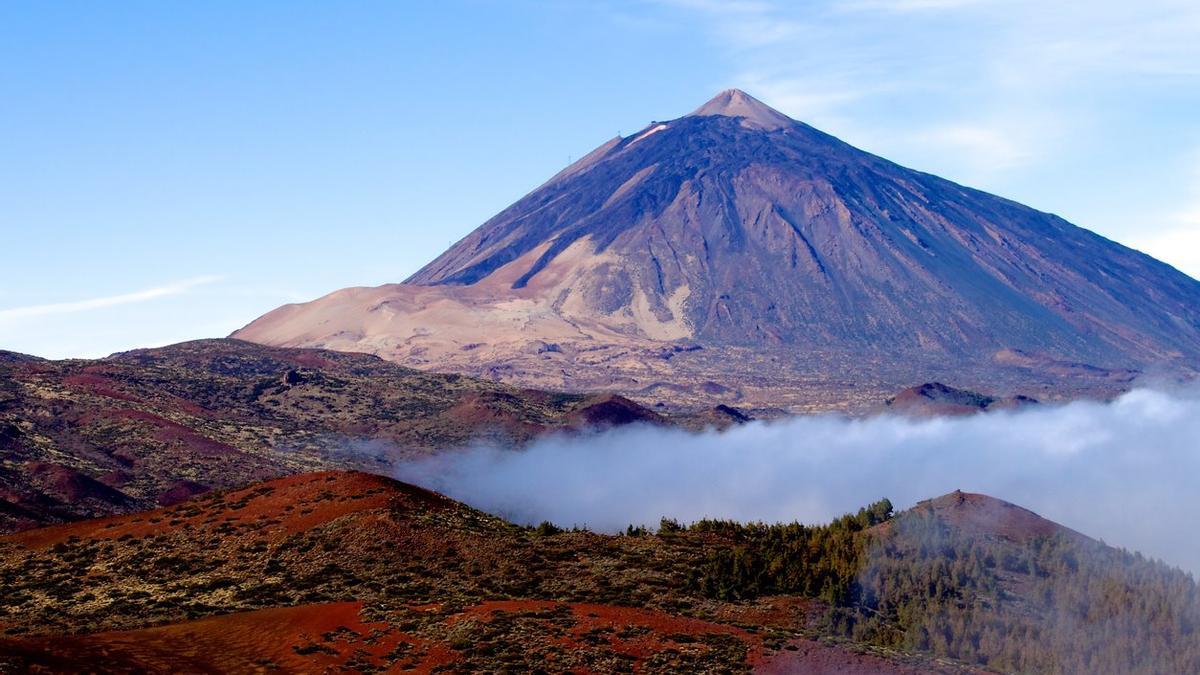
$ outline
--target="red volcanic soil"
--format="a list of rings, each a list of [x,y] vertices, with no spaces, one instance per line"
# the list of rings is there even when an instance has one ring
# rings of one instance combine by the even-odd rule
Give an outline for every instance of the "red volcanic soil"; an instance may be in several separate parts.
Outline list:
[[[693,644],[696,638],[708,635],[729,635],[746,644],[748,664],[754,665],[762,661],[763,647],[759,637],[739,628],[688,617],[682,617],[655,610],[593,603],[578,603],[564,604],[551,601],[529,600],[486,601],[450,618],[446,623],[451,625],[472,619],[486,623],[494,619],[498,613],[516,614],[566,608],[574,620],[568,636],[560,639],[561,646],[567,649],[580,648],[582,641],[603,633],[609,651],[634,658],[635,669],[637,663],[658,653],[679,648],[685,638],[687,644]]]
[[[925,661],[918,664],[907,664],[885,656],[851,650],[845,647],[829,645],[812,640],[801,639],[791,641],[780,651],[755,668],[755,672],[767,675],[803,674],[808,675],[926,675],[930,674],[949,675],[963,675],[987,672],[950,665],[941,666]]]
[[[723,623],[735,625],[749,625],[790,629],[801,626],[811,629],[820,629],[829,608],[825,602],[800,596],[775,596],[773,597],[761,597],[754,601],[731,604],[714,610],[714,618]]]
[[[0,666],[10,662],[26,672],[79,672],[81,663],[92,673],[226,673],[276,670],[313,673],[353,671],[352,663],[375,663],[402,646],[406,653],[405,666],[416,672],[425,672],[452,659],[452,654],[447,648],[404,634],[384,623],[367,622],[360,617],[361,602],[345,602],[270,609],[228,615],[138,630],[107,632],[80,636],[21,639],[0,639]]]
[[[0,538],[29,548],[45,548],[73,537],[81,539],[115,539],[128,535],[138,538],[184,528],[200,531],[230,525],[262,523],[261,535],[281,537],[308,530],[352,513],[384,508],[400,500],[420,504],[422,508],[448,507],[452,502],[432,493],[379,476],[355,472],[320,472],[286,477],[244,489],[209,495],[174,506],[140,513],[75,522],[16,533]]]
[[[344,602],[252,611],[136,630],[103,632],[85,635],[24,638],[0,638],[0,667],[13,666],[24,672],[79,672],[80,664],[89,664],[90,673],[217,673],[280,670],[284,672],[357,672],[387,666],[387,672],[429,672],[439,667],[452,667],[462,656],[446,642],[405,633],[385,622],[369,622],[361,616],[361,602]],[[741,629],[652,610],[596,604],[564,604],[548,601],[521,600],[485,602],[446,619],[448,627],[468,621],[488,624],[503,614],[518,615],[565,610],[574,622],[566,634],[546,638],[566,651],[595,647],[597,638],[605,642],[604,649],[628,657],[634,672],[649,657],[683,648],[704,650],[703,637],[711,635],[730,635],[746,644],[748,665],[759,666],[763,663],[761,639]]]

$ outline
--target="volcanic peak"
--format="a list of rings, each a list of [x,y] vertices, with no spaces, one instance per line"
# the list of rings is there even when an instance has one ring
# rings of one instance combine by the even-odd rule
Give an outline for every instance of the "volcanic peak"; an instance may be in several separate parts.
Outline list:
[[[796,123],[792,119],[739,89],[728,89],[719,93],[688,116],[695,117],[722,116],[742,118],[744,125],[765,130],[771,130],[788,127]]]

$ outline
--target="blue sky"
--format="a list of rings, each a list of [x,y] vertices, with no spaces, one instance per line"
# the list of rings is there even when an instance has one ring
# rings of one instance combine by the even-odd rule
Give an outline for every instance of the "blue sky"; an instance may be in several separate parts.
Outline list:
[[[340,287],[397,282],[567,163],[614,135],[687,113],[720,89],[737,85],[784,112],[894,161],[1022,201],[1152,254],[1200,277],[1200,2],[1175,0],[1056,2],[1051,10],[1032,0],[832,0],[788,3],[752,0],[358,2],[11,2],[0,3],[0,222],[4,253],[0,271],[0,348],[53,357],[85,356],[227,333],[279,304],[310,299]]]

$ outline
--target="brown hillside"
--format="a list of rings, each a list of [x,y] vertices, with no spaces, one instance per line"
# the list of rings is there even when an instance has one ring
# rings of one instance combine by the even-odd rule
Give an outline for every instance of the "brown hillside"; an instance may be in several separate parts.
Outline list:
[[[707,534],[616,538],[584,532],[544,535],[518,528],[424,490],[369,474],[329,472],[288,477],[229,492],[215,492],[163,509],[49,527],[0,538],[0,580],[9,591],[0,601],[0,668],[72,673],[85,663],[96,663],[97,672],[238,672],[260,668],[307,672],[327,670],[432,669],[440,665],[468,671],[501,667],[600,672],[629,669],[646,672],[742,671],[772,663],[787,639],[819,629],[822,603],[798,598],[763,598],[744,605],[698,597],[682,581],[722,539]],[[903,664],[922,663],[921,657],[876,650],[880,672],[908,673]],[[818,652],[821,663],[857,663],[862,658],[849,646],[827,645]]]
[[[0,363],[0,531],[171,504],[213,488],[228,488],[287,474],[327,468],[363,468],[386,472],[394,461],[479,442],[512,448],[550,430],[642,422],[662,423],[662,417],[625,399],[551,393],[517,388],[455,375],[436,375],[408,369],[370,355],[267,347],[237,340],[206,340],[119,354],[104,359],[53,361],[9,355]]]
[[[621,536],[518,527],[419,488],[363,473],[326,472],[282,478],[238,490],[212,492],[166,508],[0,536],[0,670],[74,672],[85,664],[101,664],[111,672],[233,672],[277,668],[291,671],[421,669],[605,672],[744,672],[755,668],[812,672],[1189,672],[1200,656],[1192,626],[1200,625],[1200,594],[1189,576],[1081,537],[1014,506],[982,496],[957,494],[933,500],[893,518],[885,502],[825,526],[751,525],[711,521]],[[1172,642],[1175,649],[1144,654],[1128,647],[1149,637],[1147,631]],[[1117,630],[1128,639],[1108,639]]]

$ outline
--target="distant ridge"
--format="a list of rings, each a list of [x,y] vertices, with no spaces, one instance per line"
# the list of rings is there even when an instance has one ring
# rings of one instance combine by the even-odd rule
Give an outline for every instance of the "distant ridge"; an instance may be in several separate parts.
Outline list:
[[[964,415],[993,410],[1014,409],[1037,405],[1038,401],[1028,396],[1018,395],[1005,398],[1001,398],[948,386],[937,382],[933,382],[905,389],[884,402],[890,411],[917,416],[931,416]]]

